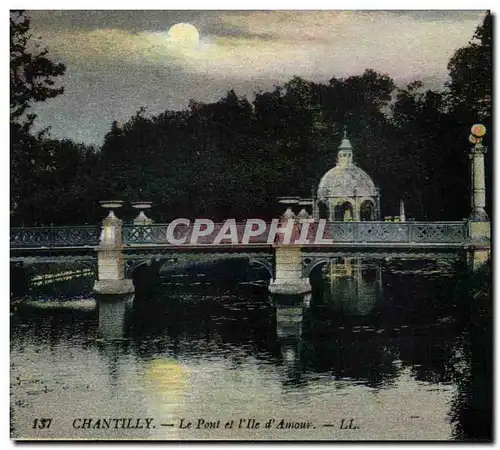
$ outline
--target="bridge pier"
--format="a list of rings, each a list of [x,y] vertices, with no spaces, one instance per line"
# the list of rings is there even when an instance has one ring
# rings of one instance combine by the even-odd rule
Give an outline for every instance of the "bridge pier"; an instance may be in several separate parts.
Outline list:
[[[475,222],[477,221],[469,221],[468,228],[469,241],[466,245],[466,252],[467,264],[472,270],[476,270],[489,260],[491,248],[491,227],[489,221]]]
[[[274,294],[293,295],[300,295],[311,291],[311,286],[308,278],[303,278],[302,263],[302,251],[300,246],[292,245],[275,246],[275,276],[269,286],[269,291]]]
[[[111,210],[109,214],[103,221],[102,230],[100,240],[100,245],[96,248],[98,261],[98,279],[95,283],[94,288],[94,292],[98,294],[109,295],[119,295],[134,293],[134,286],[132,280],[125,279],[125,267],[123,255],[122,244],[123,235],[122,230],[122,221],[116,217]]]

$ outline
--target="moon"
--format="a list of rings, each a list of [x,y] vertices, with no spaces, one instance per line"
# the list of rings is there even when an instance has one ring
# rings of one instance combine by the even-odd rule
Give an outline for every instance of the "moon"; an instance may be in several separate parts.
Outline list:
[[[197,47],[199,43],[200,36],[198,31],[196,27],[188,23],[177,23],[170,28],[168,32],[168,37],[170,41],[182,47]]]

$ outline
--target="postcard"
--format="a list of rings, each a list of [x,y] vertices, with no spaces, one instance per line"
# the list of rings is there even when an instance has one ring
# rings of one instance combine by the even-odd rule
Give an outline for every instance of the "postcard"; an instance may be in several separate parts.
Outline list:
[[[10,439],[16,441],[487,441],[493,440],[491,219],[492,215],[492,14],[483,10],[350,10],[57,10],[12,11],[10,19]]]

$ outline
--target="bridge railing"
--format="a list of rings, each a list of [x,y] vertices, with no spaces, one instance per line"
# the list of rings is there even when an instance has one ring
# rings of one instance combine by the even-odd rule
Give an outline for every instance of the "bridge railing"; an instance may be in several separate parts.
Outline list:
[[[51,247],[98,246],[101,230],[101,225],[95,226],[65,226],[43,227],[10,228],[10,248]]]
[[[441,243],[445,244],[454,243],[461,243],[465,241],[467,237],[467,228],[465,220],[462,222],[330,222],[326,225],[324,236],[331,239],[335,242],[358,243]]]
[[[332,239],[333,243],[350,243],[354,244],[375,243],[455,244],[464,243],[467,239],[467,222],[327,222],[321,237],[327,239]],[[10,228],[10,248],[95,246],[99,244],[101,226],[83,226],[61,227],[48,227]],[[167,234],[169,224],[160,224],[142,225],[124,224],[123,229],[123,244],[128,245],[154,244],[161,245],[176,245]],[[174,239],[181,240],[186,244],[190,243],[193,230],[192,226],[175,226],[173,234]],[[200,236],[196,241],[196,245],[210,245],[216,243],[215,239],[221,230],[223,224],[219,223],[214,226],[213,232],[206,236]],[[267,244],[270,225],[268,224],[265,232],[257,236],[252,236],[249,240],[249,244]],[[318,234],[318,222],[310,224],[306,239],[313,244]],[[246,223],[236,223],[236,239],[238,243],[242,243]],[[300,225],[296,224],[291,242],[292,243],[300,237]],[[231,240],[225,239],[219,243],[225,245],[231,245]]]
[[[127,224],[124,225],[124,232],[123,241],[125,245],[142,244],[157,244],[174,245],[167,236],[167,231],[170,224],[164,224],[139,225]],[[190,225],[179,225],[174,228],[171,236],[176,240],[183,240],[185,244],[190,244],[194,225]],[[213,243],[225,223],[215,223],[213,232],[206,236],[201,236],[196,239],[196,244],[201,245],[209,245]],[[263,233],[249,238],[249,244],[266,244],[269,232],[269,226]],[[238,244],[242,242],[245,229],[245,222],[240,223],[236,223],[237,240]],[[232,242],[228,239],[224,239],[220,244],[229,244]]]
[[[437,243],[450,244],[463,243],[467,237],[467,229],[466,222],[453,222],[327,222],[321,238],[332,239],[334,243]],[[126,224],[124,228],[124,243],[129,245],[138,244],[159,244],[172,245],[167,235],[168,224],[136,225]],[[173,229],[173,239],[183,239],[186,244],[190,244],[193,226],[178,226]],[[199,245],[208,245],[213,244],[223,225],[222,223],[216,223],[213,232],[206,236],[199,237],[195,242]],[[269,232],[269,224],[267,224],[266,231],[258,236],[250,237],[249,244],[266,244]],[[310,243],[314,243],[318,232],[318,222],[310,224],[306,238]],[[236,223],[237,243],[242,242],[245,227],[245,223]],[[291,244],[300,236],[300,228],[298,224],[292,236]],[[230,244],[230,240],[224,239],[221,244]]]

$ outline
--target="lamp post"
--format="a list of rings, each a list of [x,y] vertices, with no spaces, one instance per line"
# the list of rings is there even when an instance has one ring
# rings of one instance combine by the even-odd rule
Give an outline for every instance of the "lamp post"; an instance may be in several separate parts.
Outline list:
[[[476,222],[486,222],[490,220],[485,210],[486,201],[485,203],[485,177],[484,156],[487,150],[485,146],[482,145],[482,139],[486,132],[485,126],[481,124],[476,124],[471,129],[471,134],[469,138],[470,143],[474,144],[471,150],[470,156],[472,167],[472,197],[471,195],[472,211],[469,220]]]
[[[469,217],[468,224],[468,261],[474,271],[488,260],[491,248],[491,228],[489,219],[485,209],[485,180],[484,157],[487,148],[482,145],[482,139],[486,132],[486,127],[481,124],[477,124],[471,127],[471,134],[469,138],[470,143],[474,145],[471,150],[470,155],[472,166],[471,170],[472,174],[471,180],[472,184],[471,189],[471,195],[472,211]]]

